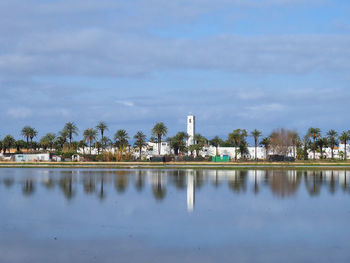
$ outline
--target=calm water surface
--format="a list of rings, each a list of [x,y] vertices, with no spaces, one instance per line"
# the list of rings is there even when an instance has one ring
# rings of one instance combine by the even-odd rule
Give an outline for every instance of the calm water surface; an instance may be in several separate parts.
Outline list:
[[[0,262],[187,262],[350,262],[350,171],[284,170],[134,170],[0,169]]]

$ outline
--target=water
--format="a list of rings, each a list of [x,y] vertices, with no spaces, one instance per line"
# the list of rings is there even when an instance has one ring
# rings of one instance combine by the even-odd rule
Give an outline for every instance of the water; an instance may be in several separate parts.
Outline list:
[[[132,170],[0,169],[0,262],[227,262],[350,262],[350,171],[301,170]]]

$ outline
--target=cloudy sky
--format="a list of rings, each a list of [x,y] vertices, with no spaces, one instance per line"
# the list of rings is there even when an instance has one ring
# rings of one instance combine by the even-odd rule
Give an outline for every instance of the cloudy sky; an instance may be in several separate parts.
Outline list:
[[[267,135],[273,128],[284,127],[303,131],[311,126],[318,126],[325,132],[332,128],[340,131],[349,129],[350,69],[350,0],[128,0],[0,0],[0,138],[10,132],[19,138],[21,128],[25,125],[31,125],[39,130],[39,136],[60,130],[66,121],[75,121],[81,130],[95,126],[98,121],[106,121],[110,127],[110,135],[122,127],[132,134],[141,129],[147,134],[156,122],[163,121],[169,128],[169,135],[185,129],[187,113],[192,112],[197,116],[197,131],[209,137],[216,135],[225,136],[235,128],[260,129]]]

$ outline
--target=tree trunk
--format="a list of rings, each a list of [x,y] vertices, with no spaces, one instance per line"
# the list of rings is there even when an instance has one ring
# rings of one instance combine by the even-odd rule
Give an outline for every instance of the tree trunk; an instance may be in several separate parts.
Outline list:
[[[314,156],[314,160],[316,160],[316,155],[315,157],[316,151],[315,138],[313,138],[313,150]]]
[[[161,152],[161,136],[158,136],[158,153],[160,156]]]
[[[142,155],[141,157],[142,152],[142,148],[141,146],[139,150],[140,156],[139,157],[141,162],[142,159]]]
[[[255,139],[255,161],[257,161],[257,139]]]
[[[347,152],[346,145],[347,147],[347,143],[345,140],[344,146],[345,144],[344,152],[345,154],[344,159],[347,160]]]
[[[334,159],[334,147],[332,147],[331,150],[332,150],[331,155],[332,159]]]

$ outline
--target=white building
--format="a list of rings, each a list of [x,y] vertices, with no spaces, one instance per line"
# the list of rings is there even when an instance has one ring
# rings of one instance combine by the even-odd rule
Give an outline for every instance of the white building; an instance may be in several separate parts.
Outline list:
[[[193,145],[195,142],[194,143],[195,127],[195,116],[191,114],[188,116],[187,117],[187,133],[189,137],[188,136],[187,142],[187,146]]]

